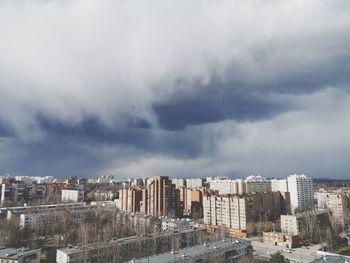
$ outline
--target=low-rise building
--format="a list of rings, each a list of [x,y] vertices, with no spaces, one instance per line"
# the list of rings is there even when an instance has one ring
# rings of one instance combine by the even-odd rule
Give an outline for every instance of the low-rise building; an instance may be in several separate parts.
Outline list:
[[[150,262],[155,263],[188,262],[186,263],[209,262],[224,263],[235,262],[239,262],[242,258],[247,257],[251,257],[253,249],[250,241],[236,238],[229,238],[229,239],[206,243],[205,244],[178,250],[173,250],[167,253],[151,256],[130,261],[140,263],[146,263]]]
[[[189,229],[185,229],[174,232],[166,232],[144,236],[133,236],[125,238],[111,240],[110,242],[98,243],[85,246],[72,246],[65,248],[57,249],[56,260],[57,263],[77,262],[82,263],[102,262],[119,263],[128,261],[133,258],[143,256],[169,251],[175,247],[175,249],[179,249],[197,245],[198,243],[199,236],[206,232],[206,228],[193,228]]]
[[[160,218],[161,222],[161,227],[162,231],[166,232],[171,231],[177,231],[183,229],[190,228],[194,226],[194,224],[192,220],[187,218],[177,219],[162,217]]]
[[[20,249],[12,248],[7,248],[4,246],[0,246],[0,263],[40,263],[40,261],[41,249],[33,250],[28,249],[30,248],[18,248]]]
[[[263,242],[272,244],[276,246],[279,246],[287,248],[293,248],[297,246],[298,242],[298,236],[296,235],[288,235],[283,233],[273,232],[263,232]]]

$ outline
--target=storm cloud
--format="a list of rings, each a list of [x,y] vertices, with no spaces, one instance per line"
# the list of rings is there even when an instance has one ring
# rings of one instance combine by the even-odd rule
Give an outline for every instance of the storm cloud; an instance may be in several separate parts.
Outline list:
[[[315,2],[310,0],[262,0],[176,1],[158,0],[150,2],[77,0],[67,1],[42,1],[4,0],[0,5],[0,173],[51,175],[62,177],[76,175],[89,177],[104,173],[113,173],[120,177],[129,176],[152,176],[156,174],[198,177],[212,175],[243,176],[253,173],[281,177],[296,172],[303,172],[316,177],[347,177],[346,161],[350,140],[346,132],[350,126],[349,74],[350,70],[350,3],[345,0]]]

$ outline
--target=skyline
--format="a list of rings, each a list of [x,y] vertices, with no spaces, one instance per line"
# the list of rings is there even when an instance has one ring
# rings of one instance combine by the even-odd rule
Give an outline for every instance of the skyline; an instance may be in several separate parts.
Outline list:
[[[349,85],[350,37],[350,2],[343,0],[317,2],[305,0],[283,1],[266,0],[262,1],[153,1],[149,3],[130,1],[63,1],[53,0],[32,2],[12,1],[0,1],[0,174],[52,176],[61,178],[72,176],[91,177],[111,173],[118,177],[150,177],[156,175],[176,177],[194,177],[219,176],[242,177],[257,173],[265,177],[283,178],[291,174],[302,173],[315,178],[347,179],[349,174],[348,157],[350,153],[350,89]]]

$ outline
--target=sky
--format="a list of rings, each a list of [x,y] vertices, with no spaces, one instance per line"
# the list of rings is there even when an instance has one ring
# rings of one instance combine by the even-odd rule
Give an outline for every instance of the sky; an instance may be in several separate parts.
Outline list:
[[[164,175],[175,177],[200,177],[215,176],[244,177],[251,174],[280,178],[296,173],[303,173],[316,178],[349,178],[350,131],[350,0],[192,0],[158,0],[146,1],[124,0],[0,0],[0,174],[52,176],[65,179],[70,176],[89,177],[111,173],[119,178]]]

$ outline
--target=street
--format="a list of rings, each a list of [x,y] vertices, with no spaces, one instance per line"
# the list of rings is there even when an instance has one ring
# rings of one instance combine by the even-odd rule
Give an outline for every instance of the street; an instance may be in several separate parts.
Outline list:
[[[315,253],[320,247],[322,245],[317,245],[309,246],[309,249],[305,248],[302,248],[288,249],[278,246],[274,246],[273,244],[263,243],[257,240],[251,240],[254,251],[256,252],[256,256],[267,258],[271,255],[278,251],[281,251],[283,256],[293,262],[307,262],[305,263],[311,262],[315,259],[321,257]],[[290,251],[291,252],[286,252],[286,251]]]

